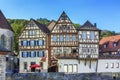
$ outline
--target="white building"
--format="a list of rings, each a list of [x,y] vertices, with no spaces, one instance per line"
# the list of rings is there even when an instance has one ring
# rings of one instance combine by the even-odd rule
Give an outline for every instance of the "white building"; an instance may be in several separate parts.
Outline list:
[[[42,71],[40,72],[47,72],[48,66],[48,35],[49,31],[46,26],[43,25],[32,19],[31,19],[25,27],[21,34],[20,33],[19,40],[19,61],[20,59],[19,64],[19,71],[20,73],[29,72],[36,72],[34,71],[38,68]],[[36,67],[31,68],[32,65],[38,65],[38,67]],[[42,67],[39,67],[40,66]]]
[[[11,70],[12,70],[13,67],[10,67],[14,65],[12,64],[11,60],[6,61],[6,57],[9,56],[7,57],[11,56],[11,55],[13,51],[13,45],[14,33],[10,25],[7,21],[2,12],[0,10],[0,80],[5,80],[5,75],[6,71]]]

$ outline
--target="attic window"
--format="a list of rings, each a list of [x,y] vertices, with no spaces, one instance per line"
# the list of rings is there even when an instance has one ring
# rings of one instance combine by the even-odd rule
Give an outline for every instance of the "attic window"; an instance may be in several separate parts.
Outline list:
[[[102,47],[107,48],[107,44],[103,44],[105,45]]]
[[[31,23],[29,24],[31,28],[32,27],[34,26],[34,23]]]
[[[113,47],[116,47],[117,46],[117,42],[114,42],[113,45]]]

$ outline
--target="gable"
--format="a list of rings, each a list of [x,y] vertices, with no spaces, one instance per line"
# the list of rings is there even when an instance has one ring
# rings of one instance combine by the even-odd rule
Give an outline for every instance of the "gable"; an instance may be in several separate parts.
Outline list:
[[[73,24],[69,18],[66,14],[67,13],[63,12],[56,23],[52,31],[52,33],[72,33],[77,32]]]
[[[37,26],[33,20],[30,20],[29,22],[25,27],[19,37],[20,38],[30,38],[39,37],[39,34],[44,34],[45,36],[45,33],[40,29],[38,25]]]

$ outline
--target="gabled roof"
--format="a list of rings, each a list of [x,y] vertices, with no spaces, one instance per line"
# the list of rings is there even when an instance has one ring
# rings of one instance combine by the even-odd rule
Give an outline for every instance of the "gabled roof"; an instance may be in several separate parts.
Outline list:
[[[49,26],[47,26],[50,31],[52,31],[52,28],[53,30],[55,23],[56,25],[56,21],[52,20],[48,25]]]
[[[54,29],[57,24],[67,25],[65,24],[68,23],[66,24],[71,24],[75,27],[70,19],[65,12],[66,11],[63,11],[59,18],[56,22],[51,31]],[[61,22],[61,18],[63,18],[62,20]],[[68,21],[66,22],[66,18]],[[75,29],[76,31],[76,28]]]
[[[119,48],[120,50],[120,35],[115,35],[117,36],[104,37],[104,38],[100,40],[99,45],[100,43],[100,50],[103,52],[109,52],[114,51],[112,52],[117,51],[118,51]],[[117,42],[117,46],[115,47],[113,46],[115,42],[116,44]],[[107,47],[105,48],[102,46],[106,45],[107,43]]]
[[[6,29],[10,30],[14,32],[12,28],[3,14],[1,10],[0,11],[0,28]]]
[[[46,25],[40,24],[40,23],[33,19],[30,20],[33,20],[38,27],[45,33],[50,33],[49,29],[45,26]]]
[[[77,29],[81,30],[79,29],[84,30],[99,30],[96,26],[96,22],[94,25],[89,21],[87,20],[82,26]]]

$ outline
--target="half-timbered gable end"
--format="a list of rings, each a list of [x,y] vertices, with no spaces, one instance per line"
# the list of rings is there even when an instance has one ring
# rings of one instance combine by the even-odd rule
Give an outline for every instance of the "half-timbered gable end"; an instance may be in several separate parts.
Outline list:
[[[27,70],[34,71],[36,70],[32,69],[29,69],[27,68],[34,64],[37,64],[41,66],[43,70],[47,71],[47,67],[48,63],[46,60],[44,63],[43,58],[47,58],[45,60],[49,59],[48,58],[48,36],[49,32],[50,32],[46,26],[39,23],[33,19],[31,19],[26,26],[22,32],[19,37],[19,48],[20,64],[20,72],[23,72]]]
[[[84,25],[78,28],[79,43],[79,50],[80,58],[98,58],[99,46],[99,34],[100,30],[96,27],[96,22],[94,25],[92,24],[88,21],[86,21],[85,24],[82,24]]]
[[[42,48],[40,49],[44,48],[43,49],[47,48],[47,35],[50,31],[46,28],[47,27],[43,25],[38,23],[38,22],[32,19],[30,21],[26,26],[19,37],[19,46],[20,44],[19,49],[32,49],[30,48],[35,49],[39,49]]]

